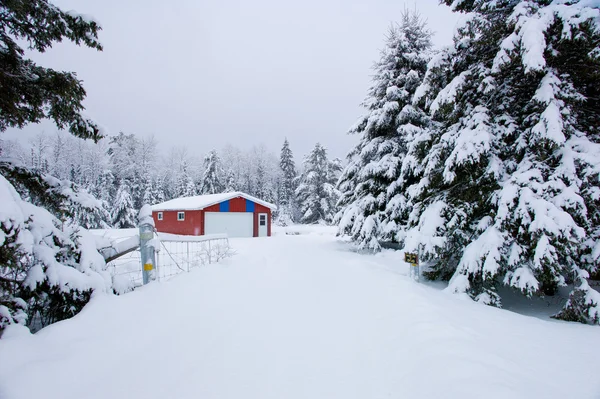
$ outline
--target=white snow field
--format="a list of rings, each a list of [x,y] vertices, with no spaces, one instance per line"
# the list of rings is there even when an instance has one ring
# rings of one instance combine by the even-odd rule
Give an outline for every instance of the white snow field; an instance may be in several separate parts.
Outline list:
[[[179,275],[166,282],[154,283],[122,296],[97,295],[77,317],[50,326],[33,335],[21,328],[9,328],[0,343],[0,399],[37,398],[77,399],[88,398],[198,398],[205,399],[364,398],[600,398],[600,328],[535,318],[477,304],[408,279],[406,265],[391,251],[381,256],[358,255],[324,228],[319,234],[305,228],[297,235],[279,234],[270,238],[234,239],[235,257]]]

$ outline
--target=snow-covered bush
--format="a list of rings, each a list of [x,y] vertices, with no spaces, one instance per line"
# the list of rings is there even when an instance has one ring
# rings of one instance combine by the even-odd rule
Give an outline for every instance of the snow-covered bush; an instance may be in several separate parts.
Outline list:
[[[65,224],[45,209],[23,200],[19,194],[4,176],[0,176],[0,255],[0,331],[12,323],[28,324],[29,328],[37,329],[49,324],[72,316],[79,312],[94,292],[110,292],[112,282],[110,274],[105,271],[105,261],[96,249],[95,239],[86,229],[69,224]]]

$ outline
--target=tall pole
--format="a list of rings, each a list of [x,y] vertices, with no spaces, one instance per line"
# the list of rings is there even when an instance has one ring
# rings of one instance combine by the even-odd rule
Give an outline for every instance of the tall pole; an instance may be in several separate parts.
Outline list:
[[[152,243],[154,236],[154,223],[151,209],[149,205],[144,205],[138,215],[139,225],[140,248],[142,271],[142,277],[144,285],[156,279],[156,262],[155,249]]]

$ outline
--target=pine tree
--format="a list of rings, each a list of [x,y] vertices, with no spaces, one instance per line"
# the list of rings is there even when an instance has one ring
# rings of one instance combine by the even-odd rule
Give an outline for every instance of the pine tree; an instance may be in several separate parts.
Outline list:
[[[212,150],[205,158],[204,163],[204,172],[201,183],[201,194],[214,194],[223,192],[224,187],[222,183],[223,173],[220,161],[216,151]]]
[[[153,205],[157,203],[155,198],[154,196],[155,194],[154,179],[150,177],[149,177],[145,179],[144,184],[144,194],[142,200],[143,205]]]
[[[143,199],[144,204],[152,205],[160,203],[165,201],[164,191],[161,188],[161,183],[158,177],[153,178],[148,178],[146,187]]]
[[[339,192],[335,187],[337,182],[339,171],[339,166],[337,162],[332,162],[327,159],[327,152],[324,146],[317,143],[314,148],[304,161],[304,171],[300,177],[296,195],[302,214],[301,223],[310,224],[320,223],[331,224],[337,210],[336,203],[339,197]]]
[[[430,64],[425,81],[418,90],[413,101],[428,109],[436,124],[429,138],[418,143],[414,161],[422,166],[420,180],[406,189],[413,209],[408,217],[408,223],[398,235],[408,249],[418,249],[430,267],[429,278],[450,279],[449,291],[465,292],[477,301],[501,307],[501,299],[497,292],[498,283],[510,286],[527,295],[553,295],[561,285],[574,284],[568,303],[556,317],[597,324],[600,319],[600,294],[590,288],[587,281],[589,273],[598,270],[600,254],[598,177],[600,172],[600,98],[596,84],[600,73],[600,42],[599,9],[584,2],[513,1],[503,2],[443,0],[455,10],[471,13],[466,23],[457,33],[454,46],[439,54]]]
[[[133,206],[133,204],[127,184],[125,183],[119,185],[116,196],[115,203],[113,207],[114,211],[113,216],[113,226],[116,228],[131,228],[136,226],[136,219],[137,213]]]
[[[166,200],[166,196],[165,191],[163,187],[163,183],[162,179],[158,178],[157,177],[154,181],[153,186],[153,192],[152,197],[155,204],[164,202]]]
[[[224,192],[233,192],[238,191],[237,188],[237,183],[236,181],[234,172],[232,170],[228,170],[226,173],[226,182]]]
[[[113,189],[113,185],[114,177],[111,171],[108,169],[101,172],[98,177],[95,185],[93,190],[91,191],[94,196],[100,200],[102,200],[108,204],[112,203],[112,199],[115,198],[112,191]]]
[[[196,186],[193,179],[188,172],[188,165],[185,160],[182,164],[180,173],[177,182],[177,197],[186,197],[193,196],[197,194],[196,190]]]
[[[379,250],[379,240],[383,238],[395,239],[396,226],[405,219],[407,210],[404,190],[415,180],[415,172],[410,170],[415,161],[406,156],[411,142],[427,133],[428,118],[421,109],[412,105],[413,95],[423,80],[430,56],[431,34],[417,13],[405,11],[400,24],[395,24],[390,27],[380,59],[374,66],[373,84],[363,105],[368,110],[351,129],[349,133],[360,135],[359,143],[349,154],[349,162],[340,179],[339,188],[342,192],[339,204],[342,210],[336,217],[339,222],[339,233],[349,235],[360,249]]]
[[[110,158],[111,170],[117,182],[120,182],[124,180],[128,181],[131,185],[136,184],[140,176],[136,174],[139,152],[139,140],[132,134],[126,134],[121,132],[116,136],[110,137],[109,147],[107,151]]]
[[[96,198],[84,188],[70,181],[64,180],[59,180],[47,175],[43,175],[45,182],[51,187],[50,190],[61,194],[61,198],[62,220],[67,223],[75,227],[81,226],[86,229],[105,229],[111,227],[112,221],[107,202]]]
[[[293,157],[293,154],[289,146],[289,143],[286,137],[280,155],[280,161],[279,165],[282,172],[282,178],[279,193],[280,203],[283,205],[288,205],[294,200],[295,182],[298,175]]]
[[[97,39],[98,32],[101,28],[97,23],[73,12],[64,12],[46,0],[31,0],[29,1],[4,1],[0,6],[2,17],[0,25],[0,74],[2,82],[2,91],[0,95],[0,132],[9,127],[21,128],[30,123],[37,123],[46,118],[52,119],[59,128],[68,128],[71,133],[79,137],[99,140],[101,136],[98,126],[92,121],[82,116],[81,112],[84,108],[82,103],[86,93],[80,81],[74,73],[57,71],[39,66],[32,61],[23,57],[25,53],[19,44],[26,41],[31,48],[43,53],[55,43],[67,39],[78,45],[82,43],[88,47],[102,51],[102,46]]]
[[[266,173],[265,166],[260,158],[259,160],[258,158],[255,173],[255,189],[251,194],[261,199],[269,201],[271,200],[269,197],[266,183]]]
[[[292,152],[289,146],[289,143],[286,137],[281,150],[279,166],[282,174],[279,186],[278,199],[278,216],[277,220],[280,225],[287,225],[293,223],[295,217],[297,205],[295,199],[295,194],[297,179],[298,176]]]

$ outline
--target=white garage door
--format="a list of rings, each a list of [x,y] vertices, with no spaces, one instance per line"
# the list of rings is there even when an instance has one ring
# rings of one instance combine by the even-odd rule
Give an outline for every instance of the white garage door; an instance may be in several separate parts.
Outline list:
[[[249,212],[205,212],[205,234],[210,234],[227,233],[231,237],[253,237],[253,213]]]

